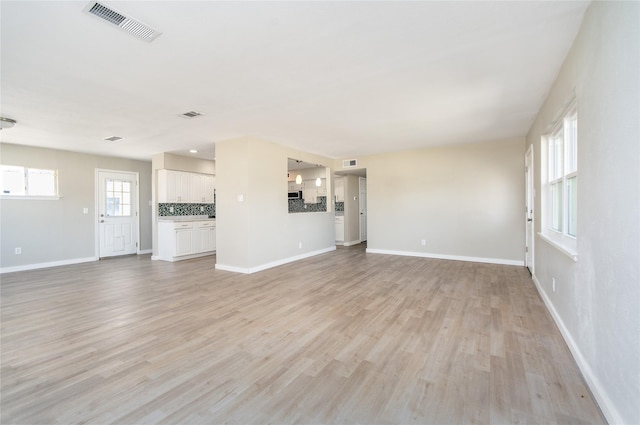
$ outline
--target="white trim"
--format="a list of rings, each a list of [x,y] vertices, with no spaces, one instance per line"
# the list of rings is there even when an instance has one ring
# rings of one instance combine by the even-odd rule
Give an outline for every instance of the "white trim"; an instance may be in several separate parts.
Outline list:
[[[519,266],[524,266],[524,260],[513,260],[489,258],[475,257],[461,256],[447,255],[417,252],[401,251],[389,250],[371,249],[367,248],[366,253],[406,256],[429,258],[460,261],[484,263]]]
[[[8,273],[31,270],[54,267],[83,263],[95,261],[99,261],[97,257],[88,257],[82,258],[68,260],[64,260],[49,262],[29,264],[25,265],[0,268],[0,274]]]
[[[137,254],[140,255],[150,254],[152,253],[152,249],[147,249],[145,250],[139,250]]]
[[[363,241],[360,240],[354,240],[356,241],[342,242],[343,247],[344,246],[351,246],[359,244]]]
[[[584,357],[581,351],[549,298],[535,275],[531,275],[538,292],[555,322],[573,356],[576,363],[597,403],[608,423],[613,424],[621,424],[625,423],[620,414],[615,407],[615,405],[609,397],[599,380]]]
[[[330,247],[283,259],[261,265],[255,267],[245,268],[225,265],[217,263],[215,265],[215,269],[219,270],[228,271],[246,274],[250,274],[296,261],[307,258],[326,253],[337,250],[335,246]]]
[[[158,256],[152,255],[151,258],[152,261],[156,261],[160,260],[160,257]]]
[[[578,256],[577,252],[573,251],[568,247],[551,238],[544,233],[538,231],[538,234],[541,238],[543,240],[570,258],[575,262],[579,261],[578,260]]]

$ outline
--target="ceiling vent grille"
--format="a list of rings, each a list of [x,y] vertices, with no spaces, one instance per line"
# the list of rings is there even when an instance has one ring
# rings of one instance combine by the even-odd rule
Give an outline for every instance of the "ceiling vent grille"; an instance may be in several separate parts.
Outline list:
[[[350,160],[343,160],[343,168],[352,168],[357,167],[357,161],[356,159],[352,159]]]
[[[182,114],[182,116],[189,118],[194,118],[203,115],[202,113],[195,111],[190,111]]]
[[[100,18],[141,39],[150,43],[162,33],[142,23],[98,2],[92,1],[85,7],[85,12]]]
[[[114,142],[114,143],[119,141],[124,139],[123,138],[123,137],[116,136],[112,136],[104,139],[105,141]]]

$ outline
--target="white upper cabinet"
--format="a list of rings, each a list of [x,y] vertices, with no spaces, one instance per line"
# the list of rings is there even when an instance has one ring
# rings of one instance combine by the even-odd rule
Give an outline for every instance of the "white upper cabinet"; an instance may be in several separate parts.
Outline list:
[[[336,178],[335,181],[335,198],[336,202],[344,202],[345,189],[344,186],[344,179],[342,178]]]
[[[215,178],[211,175],[207,175],[180,171],[162,169],[158,171],[158,203],[213,203],[213,195]]]
[[[312,180],[304,180],[302,184],[303,188],[302,187],[303,193],[304,203],[318,203],[318,196],[326,196],[327,192],[326,179],[321,179],[321,186],[316,186],[316,179]]]

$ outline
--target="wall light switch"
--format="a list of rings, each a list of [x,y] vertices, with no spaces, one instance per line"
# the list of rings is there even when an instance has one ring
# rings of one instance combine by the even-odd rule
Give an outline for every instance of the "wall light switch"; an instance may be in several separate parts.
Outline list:
[[[244,201],[244,197],[243,194],[239,194],[237,197],[237,201],[241,203],[242,202]]]
[[[202,205],[200,208],[201,213],[202,212],[204,212],[204,208]]]
[[[89,211],[88,208],[83,208],[83,214],[88,214]]]

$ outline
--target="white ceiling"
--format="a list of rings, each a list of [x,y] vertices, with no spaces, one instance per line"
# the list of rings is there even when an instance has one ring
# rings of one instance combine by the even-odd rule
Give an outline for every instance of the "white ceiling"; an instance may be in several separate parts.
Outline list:
[[[468,143],[524,136],[549,90],[577,32],[588,2],[317,2],[105,1],[106,5],[162,31],[162,35],[149,44],[83,11],[88,1],[2,2],[0,6],[1,26],[1,115],[19,121],[14,128],[0,132],[1,141],[149,160],[155,152],[180,152],[196,147],[204,157],[213,156],[215,142],[238,136],[255,136],[301,150],[338,158],[456,143]],[[187,120],[179,115],[192,110],[204,113],[202,117]],[[116,144],[102,141],[112,135],[126,138]]]

